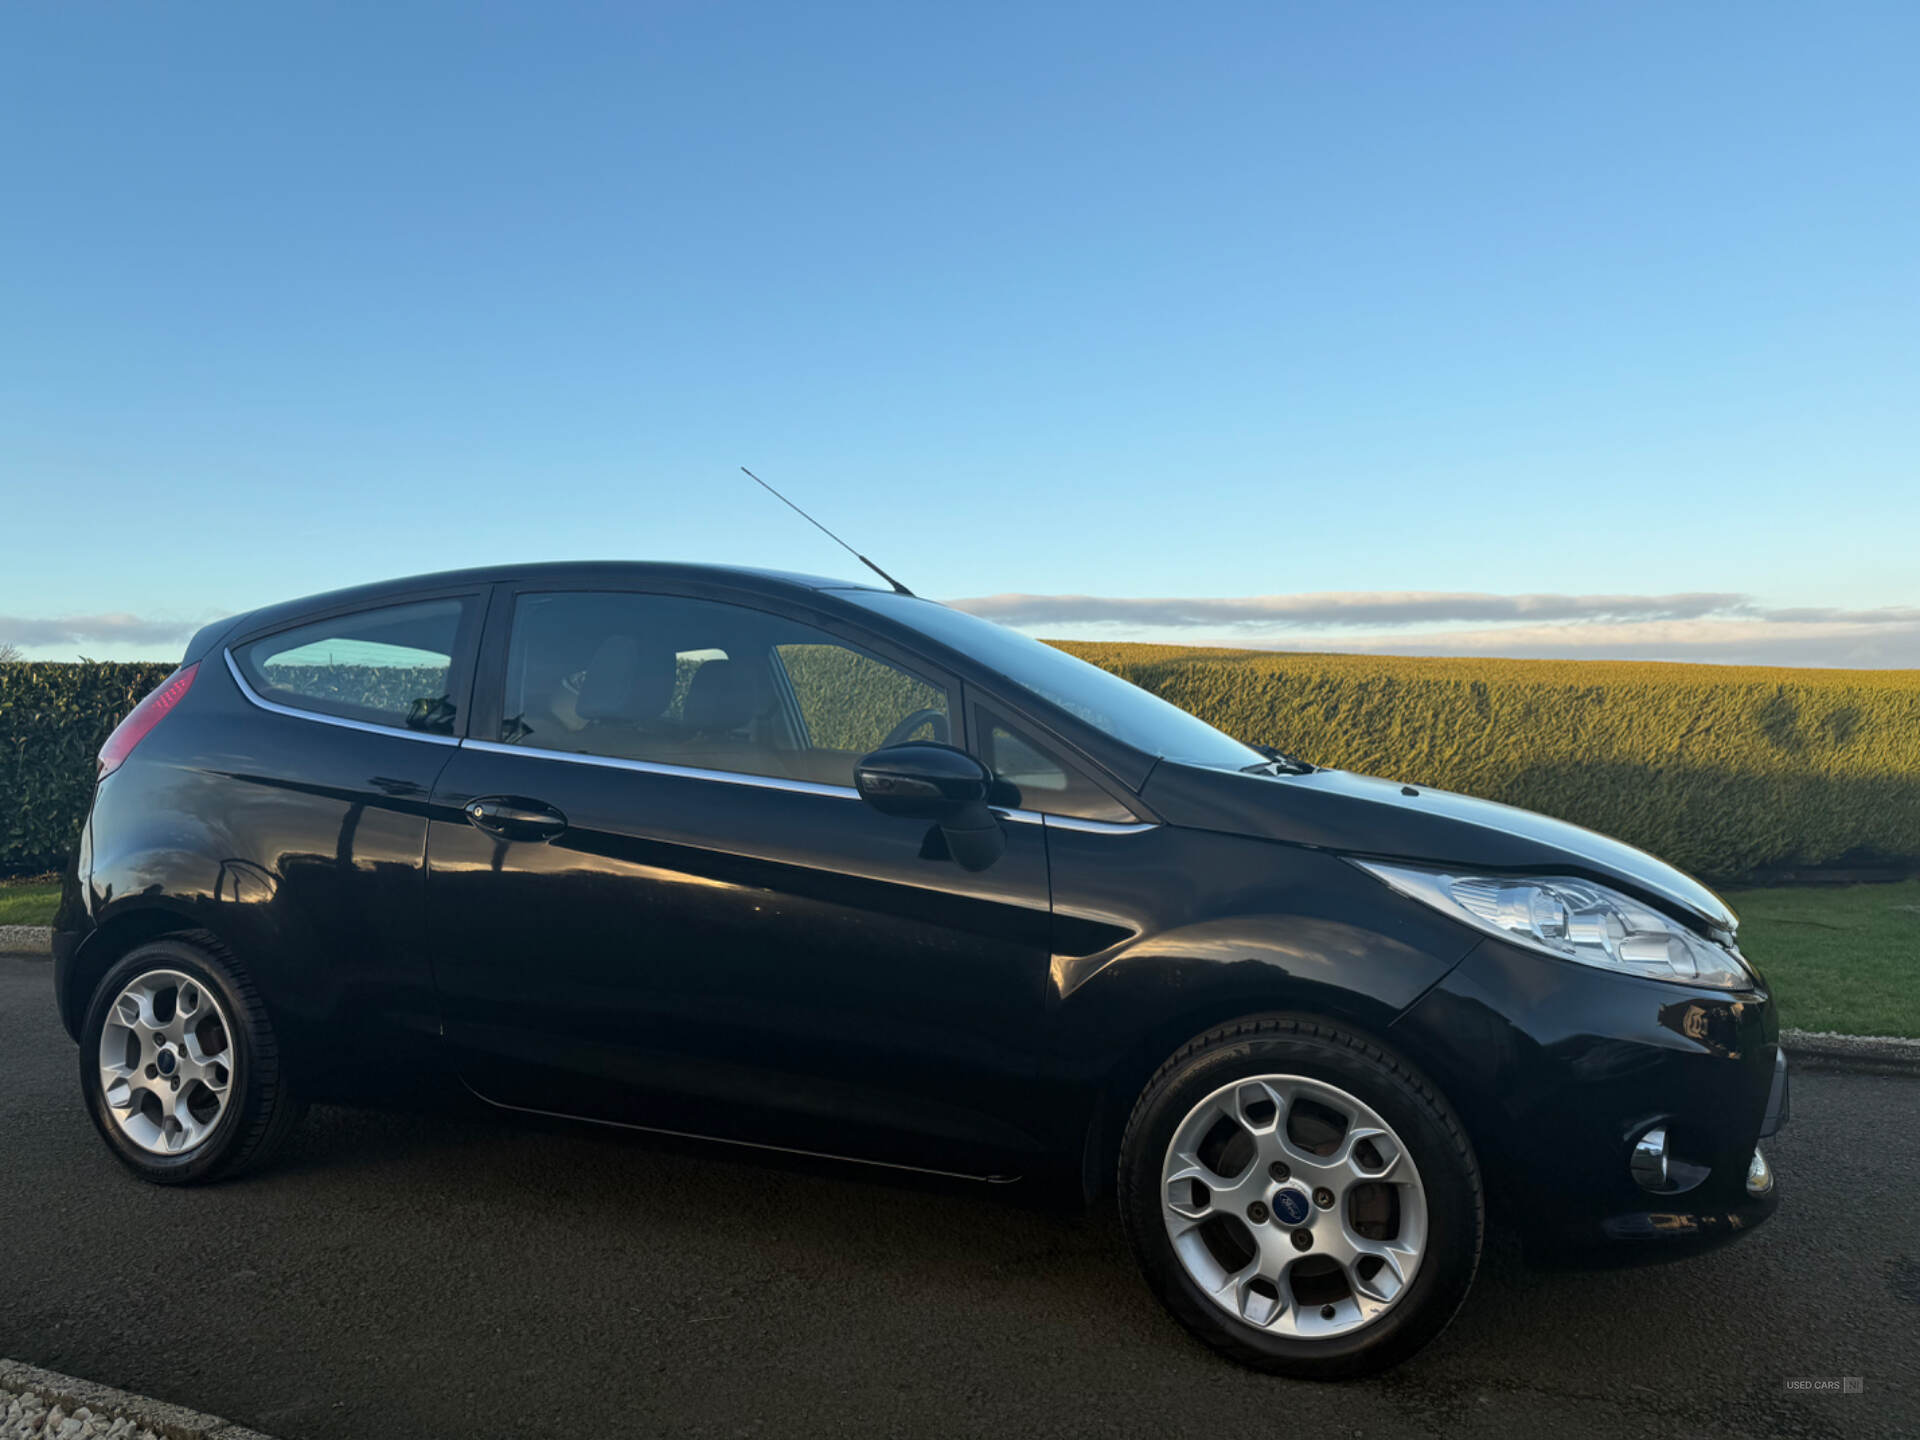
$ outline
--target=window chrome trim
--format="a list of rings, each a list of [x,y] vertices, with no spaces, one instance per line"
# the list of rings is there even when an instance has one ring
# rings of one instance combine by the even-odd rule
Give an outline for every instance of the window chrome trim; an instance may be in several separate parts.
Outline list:
[[[1048,814],[1043,818],[1047,828],[1057,828],[1094,834],[1123,835],[1144,833],[1160,827],[1154,822],[1116,822],[1085,819]]]
[[[267,712],[304,720],[375,734],[441,745],[456,746],[462,743],[458,737],[411,730],[402,727],[381,725],[282,704],[263,698],[248,682],[233,656],[230,648],[223,648],[222,653],[229,671],[244,697],[253,705]]]
[[[680,777],[837,798],[860,799],[858,791],[852,788],[738,772],[713,770],[665,763],[501,743],[468,738],[462,747],[491,754],[525,757],[597,766],[641,773]]]
[[[859,792],[853,788],[767,776],[509,744],[423,732],[365,722],[282,704],[264,698],[249,683],[228,647],[221,651],[228,670],[245,699],[258,708],[273,714],[380,735],[440,745],[458,746],[490,754],[518,756],[746,786],[827,797],[860,800]],[[1097,834],[1117,835],[1141,833],[1159,828],[1156,824],[1099,821],[1057,816],[1029,810],[992,807],[997,816],[1012,823],[1040,825]]]

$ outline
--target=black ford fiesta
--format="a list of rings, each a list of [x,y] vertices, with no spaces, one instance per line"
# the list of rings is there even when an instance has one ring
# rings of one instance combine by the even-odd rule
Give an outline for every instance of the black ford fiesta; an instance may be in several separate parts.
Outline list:
[[[1709,890],[1643,853],[1568,824],[1456,795],[1329,770],[1232,740],[1170,704],[1039,642],[903,592],[748,570],[606,562],[466,571],[341,591],[213,624],[111,738],[56,932],[55,983],[92,1117],[111,1150],[143,1179],[173,1184],[230,1176],[271,1156],[307,1103],[449,1088],[499,1107],[974,1178],[1069,1187],[1090,1202],[1111,1183],[1149,1285],[1194,1334],[1240,1362],[1295,1376],[1352,1376],[1400,1361],[1443,1329],[1473,1281],[1489,1207],[1541,1245],[1662,1258],[1735,1237],[1769,1216],[1779,1197],[1758,1145],[1785,1118],[1786,1076],[1765,984],[1735,947],[1735,917]]]

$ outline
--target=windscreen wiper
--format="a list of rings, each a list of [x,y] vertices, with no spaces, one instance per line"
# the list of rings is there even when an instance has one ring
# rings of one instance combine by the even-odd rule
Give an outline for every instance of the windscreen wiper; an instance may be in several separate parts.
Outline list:
[[[1246,772],[1297,775],[1311,773],[1321,768],[1309,762],[1287,754],[1272,746],[1260,745],[1252,747],[1268,759],[1258,764],[1244,767]]]

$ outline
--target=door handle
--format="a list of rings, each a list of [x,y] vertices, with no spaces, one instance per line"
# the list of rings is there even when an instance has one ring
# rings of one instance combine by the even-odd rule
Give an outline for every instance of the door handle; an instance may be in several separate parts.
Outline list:
[[[539,802],[509,797],[490,796],[472,799],[462,809],[475,827],[495,837],[509,840],[548,841],[562,833],[567,827],[566,817],[557,809]]]

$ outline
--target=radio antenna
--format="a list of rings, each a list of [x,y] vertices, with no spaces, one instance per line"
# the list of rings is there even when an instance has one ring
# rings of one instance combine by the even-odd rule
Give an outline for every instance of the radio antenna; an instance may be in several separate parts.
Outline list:
[[[745,466],[740,466],[743,473],[844,549],[886,582],[896,593],[912,597],[913,593],[874,562],[862,554]]]

